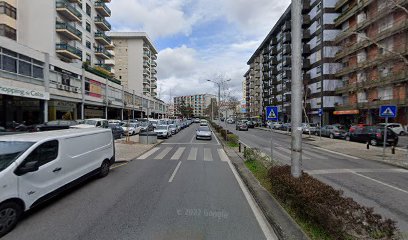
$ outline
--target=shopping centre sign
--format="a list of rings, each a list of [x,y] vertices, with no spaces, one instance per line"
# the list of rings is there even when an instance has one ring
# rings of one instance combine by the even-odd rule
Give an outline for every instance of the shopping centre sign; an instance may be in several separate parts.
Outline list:
[[[2,94],[16,96],[31,98],[46,100],[48,100],[51,98],[50,97],[49,93],[40,91],[27,89],[15,87],[5,86],[0,85],[0,94]]]

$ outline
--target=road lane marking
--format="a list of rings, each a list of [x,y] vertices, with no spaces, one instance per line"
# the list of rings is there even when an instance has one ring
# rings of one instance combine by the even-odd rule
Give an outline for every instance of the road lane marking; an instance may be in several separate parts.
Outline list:
[[[283,147],[276,147],[276,149],[278,149],[290,155],[289,156],[291,155],[291,150]],[[310,160],[310,157],[308,157],[303,154],[302,155],[302,159],[309,160]]]
[[[121,164],[117,165],[116,165],[112,167],[109,168],[111,169],[116,169],[117,168],[128,164],[128,162],[124,163]]]
[[[198,151],[198,148],[192,148],[191,147],[190,152],[188,156],[187,160],[196,160]]]
[[[232,172],[248,203],[251,209],[254,214],[257,221],[264,235],[268,240],[273,239],[279,239],[271,228],[265,217],[259,208],[249,191],[244,184],[242,180],[237,172],[235,168],[232,164],[231,161],[228,161],[228,164]]]
[[[185,149],[185,147],[182,147],[178,148],[178,149],[171,158],[171,160],[176,160],[180,159],[180,158],[183,153]]]
[[[182,162],[180,160],[177,165],[170,178],[168,182],[171,183],[173,180]]]
[[[193,135],[192,140],[191,138],[190,143],[193,143],[194,139],[195,139],[196,135]]]
[[[408,194],[408,191],[389,184],[383,182],[367,176],[351,171],[351,173],[355,174],[356,175],[370,180],[383,185],[398,191]]]
[[[160,147],[156,147],[152,149],[141,156],[136,159],[142,160],[147,158],[153,154],[160,149]]]
[[[213,131],[212,133],[214,136],[217,142],[217,145],[221,145],[215,133]]]
[[[160,145],[209,145],[218,146],[218,144],[212,143],[214,144],[208,143],[163,143]]]
[[[172,149],[172,147],[166,147],[162,152],[157,155],[154,159],[159,160],[164,158]]]
[[[308,170],[304,171],[311,175],[328,174],[348,173],[352,172],[357,173],[408,173],[408,170],[395,168],[396,169],[367,169],[357,168],[355,169],[328,169]]]
[[[220,157],[221,161],[228,162],[229,160],[229,159],[224,150],[224,149],[219,148],[218,150],[217,148],[218,153]]]
[[[322,148],[318,147],[313,147],[314,149],[318,149],[324,151],[335,154],[346,157],[354,159],[359,159],[361,158],[355,157],[350,155],[337,152]]]
[[[204,148],[204,156],[203,160],[206,161],[213,161],[212,153],[210,148]]]
[[[310,151],[306,150],[302,150],[303,153],[307,155],[309,156],[307,157],[312,157],[316,159],[327,160],[328,158],[328,157],[321,154],[314,153]],[[303,159],[303,156],[302,157]]]

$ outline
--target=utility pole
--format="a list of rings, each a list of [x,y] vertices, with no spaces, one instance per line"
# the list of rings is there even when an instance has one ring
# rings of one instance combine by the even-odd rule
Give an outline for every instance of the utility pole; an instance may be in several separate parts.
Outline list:
[[[291,125],[292,131],[291,135],[292,139],[291,148],[291,173],[293,177],[298,178],[301,176],[302,162],[302,131],[301,127],[302,117],[302,88],[303,84],[302,77],[302,63],[301,44],[302,38],[301,34],[302,16],[301,10],[302,10],[302,0],[292,0],[291,6],[292,44],[292,60],[291,58],[292,66],[292,80],[291,87],[292,91],[291,108]]]

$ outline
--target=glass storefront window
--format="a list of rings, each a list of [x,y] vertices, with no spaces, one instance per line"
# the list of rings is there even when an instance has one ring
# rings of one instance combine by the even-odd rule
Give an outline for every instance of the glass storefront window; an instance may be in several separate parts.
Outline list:
[[[31,65],[30,63],[20,60],[19,63],[19,74],[21,74],[27,76],[32,76]]]
[[[44,63],[40,61],[36,60],[24,55],[2,48],[0,48],[0,68],[5,71],[19,74],[30,77],[42,79],[44,78]]]
[[[3,63],[2,70],[4,70],[10,72],[17,73],[17,60],[14,58],[4,55],[3,56]]]

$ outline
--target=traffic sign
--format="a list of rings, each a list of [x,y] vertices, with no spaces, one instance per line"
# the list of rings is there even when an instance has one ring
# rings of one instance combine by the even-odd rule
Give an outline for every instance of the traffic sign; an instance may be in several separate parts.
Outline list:
[[[385,106],[380,106],[380,111],[379,109],[380,117],[381,117],[390,118],[388,117],[395,118],[397,114],[397,106],[393,105],[383,105]]]
[[[278,121],[278,107],[276,106],[267,106],[266,109],[266,120],[273,121]]]
[[[322,112],[323,112],[321,108],[318,110],[318,114],[320,118],[322,116]]]

